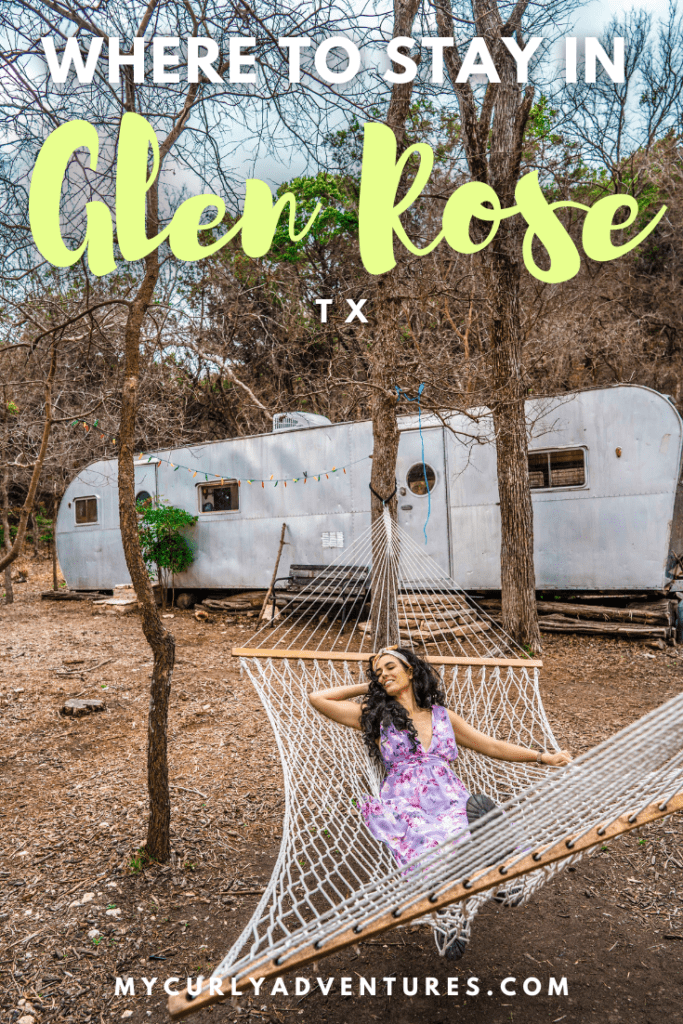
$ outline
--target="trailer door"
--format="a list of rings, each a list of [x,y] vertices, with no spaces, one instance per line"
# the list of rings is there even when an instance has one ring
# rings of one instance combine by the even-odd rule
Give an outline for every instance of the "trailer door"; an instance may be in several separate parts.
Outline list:
[[[443,428],[436,427],[422,430],[422,440],[418,429],[401,431],[397,463],[398,509],[398,522],[416,544],[411,549],[401,552],[401,575],[405,581],[420,578],[424,557],[430,557],[446,575],[450,576],[450,550],[447,508],[447,483],[445,467]],[[421,443],[424,442],[424,464]]]
[[[153,459],[135,463],[135,493],[136,503],[143,503],[149,501],[156,503],[158,496],[157,473],[159,459]]]

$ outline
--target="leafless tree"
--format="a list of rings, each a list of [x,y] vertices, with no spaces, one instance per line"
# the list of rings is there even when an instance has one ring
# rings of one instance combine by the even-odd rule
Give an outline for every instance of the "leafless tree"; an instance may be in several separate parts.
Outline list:
[[[229,158],[251,138],[274,153],[295,136],[304,152],[315,148],[316,133],[309,131],[317,109],[323,119],[353,103],[353,89],[339,92],[322,83],[308,67],[299,87],[288,82],[287,67],[278,39],[282,36],[328,34],[333,26],[348,25],[350,12],[342,7],[304,10],[265,0],[252,6],[245,3],[187,3],[174,0],[125,3],[120,0],[79,4],[47,0],[38,7],[19,1],[3,5],[1,28],[8,42],[5,58],[5,122],[13,125],[12,178],[15,206],[21,209],[25,177],[47,132],[75,115],[94,121],[109,136],[103,148],[103,164],[96,177],[85,173],[77,154],[67,175],[68,190],[64,200],[65,236],[78,237],[82,224],[81,197],[97,197],[113,205],[117,128],[125,112],[140,112],[153,122],[159,141],[160,173],[146,193],[146,227],[148,238],[157,235],[173,199],[172,176],[177,170],[194,175],[229,198],[240,196]],[[148,736],[148,777],[150,812],[146,849],[151,858],[164,862],[170,855],[170,812],[166,734],[167,711],[175,653],[175,639],[161,622],[139,546],[134,491],[134,459],[143,337],[153,328],[152,309],[159,279],[172,272],[168,251],[155,248],[130,272],[132,280],[123,332],[123,360],[118,437],[119,520],[127,565],[142,607],[142,628],[154,654]],[[46,72],[35,74],[43,37],[52,36],[61,52],[68,36],[75,35],[84,48],[91,38],[103,38],[103,54],[107,53],[110,38],[117,37],[122,51],[131,56],[135,39],[145,39],[145,60],[149,74],[151,59],[149,36],[163,35],[181,38],[209,36],[219,45],[218,75],[227,75],[230,69],[228,35],[256,36],[261,84],[252,87],[221,80],[217,85],[202,75],[197,83],[182,81],[164,86],[136,82],[133,66],[123,66],[120,84],[114,88],[99,65],[91,88],[75,88],[73,76],[59,88]],[[36,258],[24,241],[25,224],[8,218],[17,281]],[[305,104],[311,83],[319,97],[321,89],[327,92],[328,104]]]

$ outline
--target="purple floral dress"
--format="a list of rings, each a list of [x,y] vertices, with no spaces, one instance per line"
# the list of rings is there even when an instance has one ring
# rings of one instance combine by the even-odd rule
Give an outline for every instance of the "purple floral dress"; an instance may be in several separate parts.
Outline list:
[[[399,864],[403,865],[434,847],[467,825],[466,803],[470,795],[450,764],[458,755],[454,732],[446,709],[439,705],[432,705],[432,741],[426,753],[418,740],[414,751],[407,730],[398,730],[392,722],[387,729],[382,725],[380,737],[380,749],[387,771],[378,798],[369,798],[360,808],[364,821],[374,837],[386,844]]]

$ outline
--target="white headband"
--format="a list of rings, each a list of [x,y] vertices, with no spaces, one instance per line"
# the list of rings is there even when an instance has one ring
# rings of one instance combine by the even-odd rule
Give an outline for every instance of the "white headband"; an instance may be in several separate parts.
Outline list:
[[[405,656],[395,649],[391,648],[383,648],[372,656],[371,662],[374,672],[374,664],[379,657],[389,655],[397,658],[410,668],[412,667]]]

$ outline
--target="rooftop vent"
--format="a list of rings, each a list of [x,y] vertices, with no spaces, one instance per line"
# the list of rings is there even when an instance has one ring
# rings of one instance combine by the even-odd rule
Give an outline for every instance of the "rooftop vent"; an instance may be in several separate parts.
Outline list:
[[[273,432],[296,429],[304,429],[331,424],[331,420],[322,415],[298,411],[296,412],[287,412],[275,414],[273,418]]]

